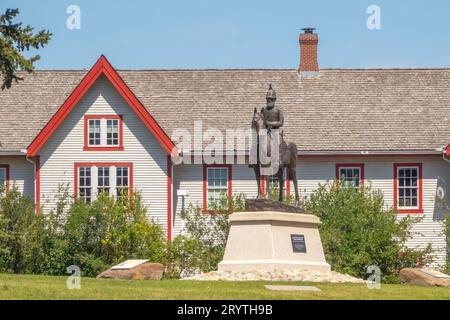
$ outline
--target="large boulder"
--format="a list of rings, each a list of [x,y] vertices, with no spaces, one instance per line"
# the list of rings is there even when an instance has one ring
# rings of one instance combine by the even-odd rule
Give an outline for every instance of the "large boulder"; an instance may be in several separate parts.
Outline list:
[[[130,269],[113,269],[111,268],[103,272],[96,277],[99,279],[111,279],[134,280],[161,280],[164,270],[164,266],[159,263],[144,263]]]
[[[446,278],[444,274],[440,274],[443,277],[432,275],[421,269],[405,268],[400,271],[400,279],[402,283],[404,283],[422,286],[435,286],[450,287],[450,278]],[[439,271],[438,273],[434,271],[432,273],[439,275]]]

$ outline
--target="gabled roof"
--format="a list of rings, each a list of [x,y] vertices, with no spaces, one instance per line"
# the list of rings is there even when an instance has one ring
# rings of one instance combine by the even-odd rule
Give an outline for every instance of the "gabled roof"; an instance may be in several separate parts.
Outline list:
[[[61,124],[72,110],[100,76],[103,75],[108,79],[132,109],[161,144],[164,149],[170,154],[174,146],[170,139],[153,118],[128,87],[111,65],[106,58],[102,55],[72,92],[61,106],[27,148],[27,152],[29,156],[35,156],[46,142]]]
[[[286,139],[297,143],[300,151],[327,151],[331,152],[354,151],[431,151],[450,144],[450,69],[321,69],[318,78],[299,78],[296,69],[278,70],[122,70],[117,72],[132,92],[168,136],[177,128],[186,128],[192,131],[194,120],[202,120],[204,129],[214,127],[224,130],[228,128],[247,128],[250,124],[254,107],[261,108],[264,104],[268,86],[271,82],[278,95],[277,103],[284,112],[286,121],[285,126]],[[0,92],[0,150],[26,148],[44,127],[87,73],[87,71],[68,70],[64,71],[38,71],[31,75],[24,75],[25,80],[7,90]]]

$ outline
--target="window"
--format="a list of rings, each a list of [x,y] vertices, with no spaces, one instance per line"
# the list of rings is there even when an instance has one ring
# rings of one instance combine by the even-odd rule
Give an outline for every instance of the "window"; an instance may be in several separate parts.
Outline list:
[[[91,146],[96,145],[100,145],[101,143],[101,135],[100,120],[96,120],[92,119],[93,120],[89,120],[89,145]]]
[[[128,167],[117,167],[116,170],[116,196],[119,197],[123,195],[124,193],[128,192],[129,182],[129,172]]]
[[[84,151],[124,151],[123,142],[123,117],[120,115],[85,115],[84,120],[85,118]]]
[[[204,210],[208,210],[206,209],[209,208],[224,196],[231,197],[232,193],[231,190],[231,165],[204,165],[204,187],[203,194],[204,198],[203,200]]]
[[[89,202],[96,200],[99,194],[103,192],[107,193],[108,195],[121,196],[125,189],[130,195],[132,192],[132,183],[133,163],[117,163],[113,162],[109,163],[91,162],[93,163],[86,162],[88,163],[75,163],[75,196],[76,196]]]
[[[364,164],[336,164],[336,179],[342,181],[347,185],[357,188],[364,184]]]
[[[92,198],[91,176],[91,168],[89,167],[80,167],[79,170],[79,197],[87,202],[91,202]]]
[[[423,213],[422,204],[422,164],[396,164],[394,167],[394,187],[395,191],[394,200],[395,207],[399,210],[400,213]]]
[[[103,192],[109,195],[110,187],[110,176],[109,171],[110,173],[110,168],[108,167],[99,167],[98,170],[98,187],[97,189],[99,194]]]
[[[115,146],[119,145],[119,122],[117,119],[113,119],[111,120],[107,120],[107,145],[111,145]]]
[[[0,194],[8,190],[9,186],[9,165],[0,165]]]

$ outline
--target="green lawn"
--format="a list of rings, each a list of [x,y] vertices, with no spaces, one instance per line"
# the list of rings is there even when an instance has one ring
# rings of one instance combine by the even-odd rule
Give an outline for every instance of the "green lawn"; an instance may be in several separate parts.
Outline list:
[[[268,282],[203,282],[172,280],[152,281],[136,281],[100,280],[89,278],[81,278],[81,290],[69,290],[66,286],[67,277],[36,276],[26,275],[12,275],[0,274],[0,299],[445,299],[450,300],[450,288],[428,288],[404,285],[382,285],[380,290],[374,289],[370,290],[365,285],[357,284],[316,284],[295,282],[291,283],[269,283],[278,284],[313,285],[320,288],[323,292],[287,292],[269,291],[263,286]]]

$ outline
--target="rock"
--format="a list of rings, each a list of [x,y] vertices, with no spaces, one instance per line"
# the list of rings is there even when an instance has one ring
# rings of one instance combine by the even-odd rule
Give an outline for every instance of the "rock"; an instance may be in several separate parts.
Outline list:
[[[109,269],[103,272],[96,277],[99,279],[111,279],[134,280],[161,280],[164,270],[164,265],[157,263],[143,263],[131,269],[117,269],[115,270]]]
[[[400,271],[400,279],[402,283],[406,283],[415,285],[426,286],[437,286],[450,287],[450,278],[442,278],[436,277],[427,273],[420,269],[406,268]]]

